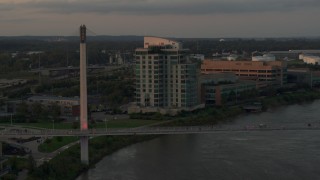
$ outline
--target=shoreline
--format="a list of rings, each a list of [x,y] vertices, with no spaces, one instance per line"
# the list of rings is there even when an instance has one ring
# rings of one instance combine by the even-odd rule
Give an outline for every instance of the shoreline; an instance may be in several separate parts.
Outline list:
[[[103,136],[91,139],[89,149],[90,163],[88,167],[80,163],[80,159],[79,144],[73,146],[40,167],[30,174],[27,179],[41,179],[45,176],[59,179],[58,173],[62,174],[67,173],[68,175],[59,178],[68,179],[75,179],[90,168],[92,168],[105,157],[121,149],[131,145],[153,139],[160,136],[152,136],[146,135],[144,136]],[[232,122],[235,117],[242,114],[245,115],[244,110],[239,111],[239,106],[234,107],[227,107],[218,108],[222,111],[208,112],[205,110],[191,117],[179,117],[175,120],[169,123],[169,125],[194,125],[194,123],[203,125],[223,123],[228,122]],[[297,92],[289,94],[285,94],[278,96],[267,97],[261,100],[263,107],[263,112],[271,107],[275,108],[287,105],[291,105],[306,102],[311,102],[320,98],[320,91],[311,91]],[[47,171],[49,169],[54,169],[58,168],[55,172]],[[60,168],[62,164],[65,168]]]

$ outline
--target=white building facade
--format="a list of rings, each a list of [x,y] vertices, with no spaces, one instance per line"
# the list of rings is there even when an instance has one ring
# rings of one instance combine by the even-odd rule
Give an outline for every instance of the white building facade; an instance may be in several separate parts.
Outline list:
[[[147,109],[151,111],[160,112],[165,114],[167,109],[186,110],[192,109],[200,104],[200,85],[199,78],[200,72],[199,63],[192,61],[189,55],[188,50],[183,48],[181,43],[173,40],[154,37],[144,37],[144,48],[136,49],[135,54],[136,68],[135,66],[136,88],[136,98],[137,111],[140,112]]]

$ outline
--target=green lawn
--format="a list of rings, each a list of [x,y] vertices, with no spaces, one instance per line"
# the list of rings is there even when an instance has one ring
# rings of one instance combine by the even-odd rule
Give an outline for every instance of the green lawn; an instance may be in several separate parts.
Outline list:
[[[19,123],[15,124],[15,125],[27,127],[44,128],[49,129],[53,129],[53,123],[51,122],[43,122],[39,123]],[[54,123],[54,129],[72,129],[72,123]]]
[[[142,126],[148,125],[160,122],[161,121],[151,120],[136,120],[130,119],[128,120],[111,120],[107,121],[107,128],[130,128]],[[104,128],[106,127],[106,123],[104,122],[98,122],[97,124],[96,122],[95,128]]]
[[[72,137],[68,136],[70,137],[53,137],[52,139],[48,139],[43,143],[38,146],[38,150],[41,152],[48,153],[52,152],[60,148],[61,147],[78,140],[80,138],[76,137]]]

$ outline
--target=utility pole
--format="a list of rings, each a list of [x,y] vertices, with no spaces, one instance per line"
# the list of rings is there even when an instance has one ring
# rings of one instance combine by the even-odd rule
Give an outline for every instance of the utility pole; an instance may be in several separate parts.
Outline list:
[[[39,52],[38,62],[39,76],[39,80],[38,78],[39,82],[39,86],[41,83],[41,72],[40,68],[41,70],[40,66],[41,68],[40,63],[40,54]]]

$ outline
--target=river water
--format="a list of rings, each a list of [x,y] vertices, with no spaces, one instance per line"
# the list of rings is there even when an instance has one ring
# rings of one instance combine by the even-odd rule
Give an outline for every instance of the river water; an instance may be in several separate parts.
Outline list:
[[[276,179],[283,180],[308,179],[313,180],[320,179],[320,130],[298,130],[296,131],[283,131],[235,132],[216,134],[180,135],[166,135],[149,141],[136,144],[120,150],[106,157],[99,162],[94,169],[90,169],[87,173],[81,175],[77,180],[84,180],[88,179],[93,180],[210,180],[217,179],[236,180],[240,179],[247,180],[261,180]],[[283,107],[257,114],[242,115],[238,117],[232,123],[221,126],[232,127],[252,126],[261,124],[286,126],[295,123],[301,126],[320,126],[320,100],[315,102],[306,104]]]

